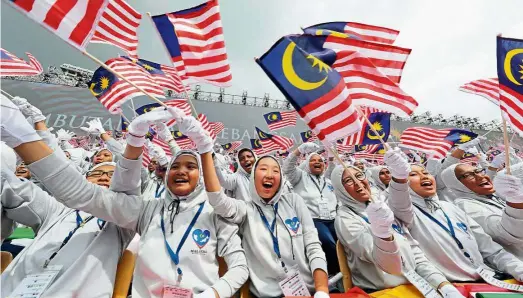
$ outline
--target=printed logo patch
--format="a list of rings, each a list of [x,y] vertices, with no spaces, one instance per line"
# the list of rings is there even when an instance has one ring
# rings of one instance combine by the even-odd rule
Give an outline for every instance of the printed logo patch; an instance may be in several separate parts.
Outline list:
[[[334,191],[334,188],[332,184],[327,184],[328,189],[332,192]]]
[[[465,224],[460,222],[461,223],[457,223],[456,226],[466,233],[468,233],[468,229],[466,225]]]
[[[192,237],[197,246],[201,249],[202,248],[207,244],[210,239],[210,232],[207,230],[195,229],[192,234]]]
[[[404,234],[402,228],[398,225],[395,223],[393,223],[392,226],[393,229],[398,233],[402,235]]]
[[[299,218],[295,217],[294,218],[285,220],[285,224],[296,234],[300,226]]]

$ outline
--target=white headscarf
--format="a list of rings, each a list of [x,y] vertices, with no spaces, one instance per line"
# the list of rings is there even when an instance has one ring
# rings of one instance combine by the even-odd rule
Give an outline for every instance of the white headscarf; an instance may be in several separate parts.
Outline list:
[[[331,175],[331,180],[337,200],[342,203],[343,206],[346,206],[358,213],[363,214],[366,208],[366,204],[358,201],[351,196],[347,191],[343,185],[342,180],[343,175],[345,168],[341,165],[337,165],[333,171]],[[348,165],[347,167],[354,169],[359,172],[363,173],[360,169],[353,166]]]
[[[260,161],[264,159],[269,158],[273,159],[279,165],[278,161],[275,157],[267,155],[257,159],[252,169],[252,175],[250,175],[249,193],[251,197],[252,202],[260,206],[267,205],[271,205],[277,203],[281,198],[283,193],[284,188],[283,186],[285,182],[284,177],[280,169],[280,184],[278,190],[271,200],[267,202],[262,198],[259,195],[256,190],[255,181],[255,171]]]
[[[382,169],[387,169],[387,167],[385,166],[373,166],[375,167],[368,168],[367,171],[370,172],[371,176],[370,178],[373,180],[375,186],[382,191],[383,191],[387,190],[388,186],[385,185],[381,180],[379,176]]]
[[[173,157],[168,165],[164,179],[164,184],[167,190],[166,199],[169,203],[173,201],[184,201],[189,204],[195,198],[201,194],[204,190],[203,184],[203,173],[201,165],[201,160],[199,154],[194,151],[190,150],[179,150]],[[198,182],[195,189],[187,196],[178,196],[171,192],[170,188],[168,187],[168,183],[169,173],[172,165],[181,155],[186,155],[191,156],[195,158],[198,165],[200,176],[199,174]]]
[[[439,198],[437,194],[437,193],[430,197],[424,198],[417,194],[412,188],[410,182],[409,184],[409,192],[411,200],[414,204],[419,206],[424,209],[428,209],[431,212],[441,208],[439,202]],[[421,167],[424,169],[423,165],[417,164],[412,164]],[[435,178],[434,181],[436,181]]]
[[[310,165],[310,159],[315,155],[319,156],[321,159],[323,163],[324,161],[323,157],[319,154],[314,152],[314,153],[309,154],[305,159],[299,166],[299,168],[305,171],[310,174],[311,174]],[[325,168],[323,172],[321,175],[325,172]]]

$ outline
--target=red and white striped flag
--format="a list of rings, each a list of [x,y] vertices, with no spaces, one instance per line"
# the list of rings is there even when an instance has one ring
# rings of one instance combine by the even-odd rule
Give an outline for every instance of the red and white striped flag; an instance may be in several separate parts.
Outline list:
[[[337,141],[335,145],[336,145],[336,148],[337,152],[346,153],[346,152],[350,152],[354,149],[354,145],[350,145],[347,143],[347,139],[351,137],[349,136],[350,137],[346,137]]]
[[[209,122],[205,114],[199,114],[198,117],[198,119],[201,123],[204,130],[207,131],[213,140],[214,142],[216,139],[216,134],[213,128]]]
[[[358,52],[348,51],[338,51],[336,60],[332,66],[343,78],[352,100],[353,104],[357,106],[365,106],[372,107],[404,117],[410,116],[419,104],[416,100],[402,90],[397,83],[393,82],[391,79],[381,72],[379,67],[376,67],[370,59]]]
[[[499,107],[499,82],[497,78],[490,78],[488,79],[482,79],[473,81],[465,84],[458,89],[464,92],[470,93],[481,96],[485,98]]]
[[[58,36],[70,44],[83,51],[92,37],[98,22],[104,10],[108,4],[109,0],[84,0],[80,1],[62,0],[10,0],[9,2],[20,11]]]
[[[337,50],[355,52],[359,52],[363,57],[367,57],[379,70],[382,74],[386,76],[395,83],[399,84],[403,69],[410,54],[411,49],[402,48],[395,46],[384,44],[369,42],[348,38],[339,37],[330,35],[326,37],[323,47]]]
[[[142,17],[140,13],[123,0],[112,0],[107,6],[101,17],[93,37],[91,40],[92,43],[104,43],[116,46],[127,52],[130,57],[137,57],[138,38],[137,31]]]
[[[453,144],[445,139],[452,129],[434,129],[426,127],[409,127],[402,133],[400,140],[400,147],[421,152],[431,156],[436,159],[440,159],[445,157],[447,153],[451,148]]]
[[[29,76],[38,75],[42,73],[43,69],[41,65],[30,53],[26,53],[30,60],[30,62],[28,63],[22,59],[19,58],[4,49],[0,49],[0,76]]]
[[[234,142],[233,142],[222,145],[222,148],[228,152],[229,153],[231,153],[238,149],[242,144],[244,142],[240,141],[236,141]]]
[[[181,55],[185,66],[185,76],[190,80],[199,81],[223,87],[231,85],[232,76],[227,56],[223,31],[218,2],[217,0],[212,0],[198,6],[169,14],[169,19],[174,26],[179,43]]]
[[[143,93],[125,81],[118,78],[113,74],[101,66],[95,72],[89,84],[91,93],[95,96],[110,113],[118,115],[121,111],[121,105],[128,100],[134,97],[143,95]],[[149,93],[158,98],[165,98],[163,88],[157,84],[148,72],[139,66],[125,58],[121,57],[111,59],[105,62],[106,65]]]
[[[389,44],[393,44],[399,34],[399,31],[383,27],[365,24],[352,22],[347,22],[344,29],[344,33],[354,36],[362,40],[380,43]]]
[[[225,125],[221,122],[210,122],[210,126],[211,125],[213,129],[216,134],[217,135],[222,132],[225,128]]]
[[[271,112],[263,115],[264,118],[270,130],[272,131],[287,127],[294,126],[296,125],[296,120],[297,122],[298,115],[296,111],[289,111],[287,112]]]
[[[180,109],[184,112],[186,116],[191,116],[192,114],[192,110],[190,104],[188,103],[186,99],[173,99],[166,101],[163,103],[170,107],[175,107]],[[168,127],[172,127],[176,122],[173,118],[172,120],[169,120],[166,124]]]

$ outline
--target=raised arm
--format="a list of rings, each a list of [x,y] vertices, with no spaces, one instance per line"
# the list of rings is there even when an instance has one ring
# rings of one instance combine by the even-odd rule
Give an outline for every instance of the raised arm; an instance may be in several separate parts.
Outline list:
[[[298,163],[298,157],[302,154],[308,154],[318,150],[320,148],[317,144],[308,142],[302,144],[297,148],[285,159],[282,170],[284,175],[286,176],[288,181],[294,186],[299,183],[303,174],[302,170],[298,168],[297,161]]]
[[[384,161],[391,171],[392,179],[389,185],[389,198],[388,203],[396,218],[397,218],[408,226],[412,224],[414,220],[414,209],[410,198],[408,181],[407,179],[411,169],[409,163],[401,153],[398,147],[387,151],[384,157]]]

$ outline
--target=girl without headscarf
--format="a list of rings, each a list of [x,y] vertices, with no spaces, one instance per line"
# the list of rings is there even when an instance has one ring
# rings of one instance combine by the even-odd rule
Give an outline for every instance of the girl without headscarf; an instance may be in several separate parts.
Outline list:
[[[215,212],[232,222],[240,225],[243,245],[250,270],[250,290],[257,297],[303,296],[310,296],[306,291],[315,292],[314,297],[328,297],[328,282],[325,255],[322,249],[308,209],[301,198],[296,193],[287,193],[283,191],[283,177],[280,166],[275,158],[271,156],[265,156],[258,159],[254,165],[250,176],[249,189],[250,201],[232,199],[224,194],[218,180],[210,151],[212,147],[212,141],[199,122],[193,117],[184,116],[177,120],[180,131],[192,139],[201,154],[205,179],[205,184],[209,199],[209,203],[215,208]],[[290,294],[284,291],[287,282],[300,284],[301,293]]]
[[[473,281],[481,279],[477,269],[484,267],[484,260],[496,269],[509,274],[521,281],[523,280],[523,263],[518,258],[506,251],[498,244],[467,214],[452,203],[440,201],[436,193],[436,181],[423,166],[417,165],[410,166],[407,160],[396,150],[389,150],[385,155],[384,159],[392,173],[393,181],[390,185],[390,191],[389,204],[396,217],[405,223],[409,229],[413,238],[417,240],[428,259],[451,281]]]
[[[228,191],[232,191],[234,198],[242,200],[249,201],[250,200],[249,189],[249,184],[250,178],[254,164],[256,160],[256,156],[252,150],[247,148],[243,148],[238,151],[237,158],[239,165],[238,170],[234,173],[228,173],[227,170],[219,166],[218,163],[215,163],[215,167],[216,173],[221,184],[224,189]]]
[[[517,178],[503,174],[497,175],[496,179],[500,189],[509,191],[514,188],[512,185],[516,186],[515,196],[508,195],[506,202],[496,191],[490,177],[486,174],[484,169],[479,169],[470,165],[461,163],[450,166],[441,173],[441,178],[453,197],[454,204],[464,211],[469,216],[475,220],[493,240],[500,244],[507,250],[523,260],[523,232],[521,228],[523,225],[523,207],[518,197],[523,195],[523,191],[518,196],[518,187]],[[510,183],[515,180],[516,183]]]
[[[331,177],[336,196],[341,205],[336,218],[335,225],[338,238],[343,245],[354,284],[359,287],[370,291],[374,291],[409,283],[405,276],[419,275],[424,281],[440,291],[446,297],[463,297],[427,259],[415,240],[413,240],[408,230],[402,224],[395,220],[392,212],[384,201],[384,196],[373,196],[375,201],[369,204],[372,191],[369,182],[361,169],[351,166],[347,169],[340,165],[334,169]],[[360,185],[355,181],[353,177],[357,179]]]
[[[320,147],[313,143],[303,143],[286,158],[283,168],[283,173],[291,184],[295,193],[302,197],[311,214],[321,242],[323,249],[326,253],[329,270],[329,274],[333,275],[339,272],[339,264],[336,255],[336,245],[337,239],[334,227],[334,219],[336,215],[337,202],[330,179],[325,176],[325,163],[322,156],[316,152]],[[307,155],[302,169],[296,165],[300,154]],[[329,163],[333,166],[333,162]]]
[[[28,163],[30,168],[64,205],[82,210],[88,211],[95,216],[136,232],[141,235],[140,246],[133,279],[133,297],[162,297],[164,292],[181,288],[184,291],[198,293],[192,297],[231,297],[247,279],[248,273],[240,239],[237,234],[238,227],[227,222],[214,213],[212,208],[207,202],[207,196],[203,186],[198,155],[191,151],[180,151],[169,165],[165,183],[169,190],[164,200],[156,200],[140,197],[141,155],[146,133],[153,122],[170,120],[175,115],[184,114],[179,110],[171,108],[152,111],[135,118],[129,126],[128,143],[124,156],[119,162],[112,181],[111,190],[94,186],[84,181],[74,169],[60,159],[41,142],[26,143],[15,150]],[[220,278],[218,274],[218,263],[215,256],[223,256],[228,266],[228,272]]]

